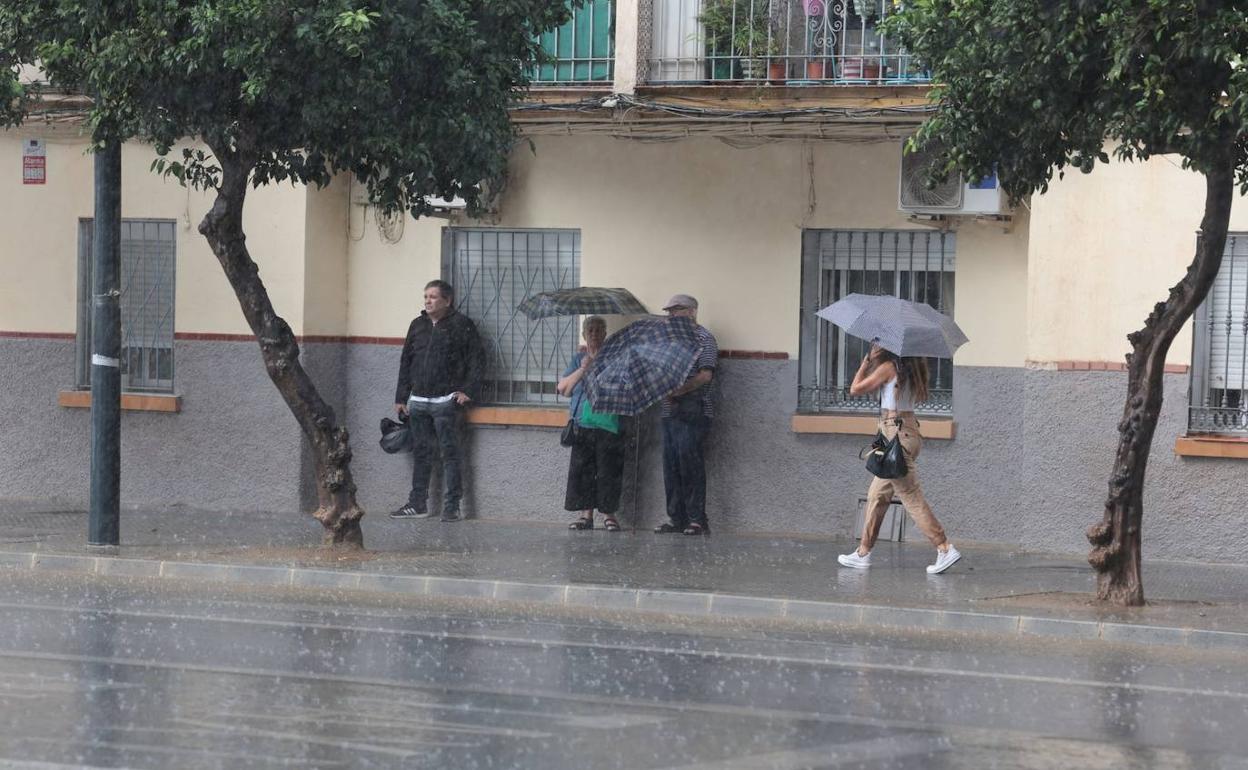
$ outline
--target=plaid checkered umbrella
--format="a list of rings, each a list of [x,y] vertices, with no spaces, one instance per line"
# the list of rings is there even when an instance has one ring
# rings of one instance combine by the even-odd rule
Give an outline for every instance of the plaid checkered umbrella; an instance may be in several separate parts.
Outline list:
[[[586,380],[587,395],[594,411],[608,414],[637,415],[686,381],[699,347],[695,322],[685,317],[657,318],[652,317],[636,321],[607,339],[592,365]]]
[[[854,293],[818,311],[818,316],[840,327],[848,334],[865,340],[877,342],[883,348],[899,356],[912,357],[952,358],[954,351],[969,340],[952,319],[926,304],[907,301],[893,296],[869,295]]]
[[[649,312],[628,290],[621,288],[577,287],[538,293],[526,298],[517,306],[530,320],[554,316],[623,314],[628,315],[645,315]]]

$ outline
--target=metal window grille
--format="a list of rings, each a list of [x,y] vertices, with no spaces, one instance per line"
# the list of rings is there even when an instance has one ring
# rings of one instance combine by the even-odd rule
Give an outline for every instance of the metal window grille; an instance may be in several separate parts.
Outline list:
[[[172,392],[174,385],[174,337],[175,229],[173,220],[126,219],[121,222],[121,287],[120,308],[122,341],[121,366],[122,389],[129,391],[154,392]],[[91,320],[93,276],[92,265],[93,219],[80,219],[78,235],[78,310],[76,384],[81,388],[90,388]]]
[[[555,393],[555,386],[578,346],[579,332],[575,316],[530,320],[516,309],[523,299],[538,292],[579,286],[581,249],[579,230],[510,230],[483,228],[448,228],[444,229],[443,274],[455,289],[457,309],[475,321],[489,354],[483,402],[501,404],[556,403],[566,401]]]
[[[1221,267],[1208,296],[1197,311],[1194,325],[1193,362],[1189,403],[1189,431],[1203,433],[1248,434],[1248,292],[1248,233],[1233,233],[1228,236]]]
[[[540,41],[545,60],[536,65],[531,77],[532,83],[545,84],[599,82],[613,80],[614,4],[609,0],[586,0],[573,6],[573,17],[561,27],[541,34]]]
[[[886,294],[928,304],[952,316],[954,305],[956,234],[907,230],[808,230],[803,232],[799,410],[811,412],[832,411],[873,412],[879,409],[878,395],[852,397],[848,390],[859,363],[869,350],[870,342],[851,337],[833,325],[815,316],[815,311],[851,293]],[[929,359],[929,397],[916,410],[928,414],[952,414],[953,367],[951,359]]]
[[[765,80],[798,83],[824,81],[859,84],[900,84],[930,81],[930,75],[903,47],[879,33],[879,23],[895,10],[895,0],[654,0],[651,35],[653,43],[648,76],[652,82],[754,81]]]

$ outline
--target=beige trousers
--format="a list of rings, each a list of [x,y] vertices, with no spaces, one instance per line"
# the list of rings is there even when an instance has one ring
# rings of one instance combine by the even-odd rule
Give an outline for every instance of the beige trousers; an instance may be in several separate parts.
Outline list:
[[[932,512],[923,494],[920,484],[916,461],[921,449],[922,441],[917,420],[906,418],[899,429],[895,419],[881,420],[878,428],[889,441],[898,431],[908,468],[907,475],[897,479],[874,479],[869,488],[867,498],[867,508],[861,541],[861,550],[870,551],[877,540],[884,516],[894,496],[898,497],[915,523],[933,545],[938,547],[948,541],[943,528]]]

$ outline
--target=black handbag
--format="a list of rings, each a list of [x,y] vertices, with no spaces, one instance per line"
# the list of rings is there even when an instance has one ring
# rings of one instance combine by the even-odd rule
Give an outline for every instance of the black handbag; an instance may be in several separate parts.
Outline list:
[[[900,425],[898,431],[891,440],[887,440],[881,432],[877,433],[871,445],[864,450],[866,457],[866,469],[878,478],[885,479],[895,479],[903,477],[908,473],[904,452],[900,439]]]
[[[400,419],[398,422],[388,418],[382,418],[380,424],[381,436],[379,443],[384,452],[392,454],[412,450],[410,426],[406,415],[399,415]]]
[[[565,447],[573,447],[577,442],[577,427],[574,419],[569,419],[562,431],[560,437],[560,444]]]

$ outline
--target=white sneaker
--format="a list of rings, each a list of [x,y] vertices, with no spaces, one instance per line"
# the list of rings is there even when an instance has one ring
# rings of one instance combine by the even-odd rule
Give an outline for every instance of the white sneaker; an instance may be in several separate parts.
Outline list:
[[[938,574],[942,573],[961,559],[961,554],[954,546],[950,545],[947,550],[943,551],[938,550],[938,555],[935,563],[926,567],[927,574]]]
[[[847,554],[838,555],[838,562],[843,566],[859,569],[866,569],[870,567],[871,557],[870,551],[865,556],[859,555],[857,550]]]

